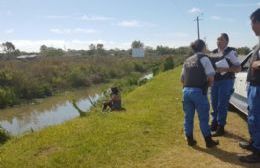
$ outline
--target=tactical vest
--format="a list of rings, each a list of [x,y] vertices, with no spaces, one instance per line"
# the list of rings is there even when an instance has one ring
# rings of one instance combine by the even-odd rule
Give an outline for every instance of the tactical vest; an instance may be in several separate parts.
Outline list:
[[[232,62],[227,58],[226,57],[231,51],[235,51],[235,48],[229,47],[228,47],[224,50],[223,55],[224,56],[214,58],[210,57],[210,59],[212,63],[212,64],[216,71],[216,67],[215,63],[220,60],[225,58],[229,65],[229,67],[233,66]],[[228,72],[223,75],[221,75],[221,73],[216,72],[214,79],[216,81],[222,80],[233,79],[235,78],[235,73],[231,72]],[[216,49],[212,51],[214,54],[218,53],[218,49]]]
[[[201,88],[204,94],[206,94],[208,86],[207,77],[203,66],[200,61],[202,57],[207,57],[206,55],[200,54],[196,54],[186,59],[186,61],[184,63],[184,87],[190,87]]]
[[[255,61],[259,61],[260,59],[259,51],[260,49],[260,44],[255,50],[250,60],[250,66],[248,71],[247,80],[249,83],[250,81],[250,85],[256,86],[260,86],[260,70],[253,70],[252,67],[252,63]]]

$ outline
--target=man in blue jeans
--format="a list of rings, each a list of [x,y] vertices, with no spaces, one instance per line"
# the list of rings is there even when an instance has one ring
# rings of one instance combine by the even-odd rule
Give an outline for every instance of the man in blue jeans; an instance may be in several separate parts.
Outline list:
[[[249,149],[253,153],[246,156],[244,156],[240,157],[240,161],[248,163],[260,163],[260,42],[257,47],[256,47],[252,56],[251,55],[250,66],[248,72],[247,81],[249,82],[248,95],[248,124],[249,132],[251,139],[250,143],[247,144],[249,145],[240,144],[241,148]],[[252,29],[259,38],[260,35],[260,8],[259,8],[251,14],[251,21]]]
[[[184,129],[187,140],[189,146],[193,146],[197,144],[193,137],[193,132],[194,118],[195,110],[197,111],[200,123],[200,128],[203,135],[206,143],[206,147],[210,148],[216,146],[220,142],[212,140],[211,135],[209,123],[209,104],[207,96],[207,90],[209,85],[211,85],[214,79],[215,71],[207,55],[204,54],[206,49],[206,46],[203,40],[197,40],[191,44],[191,46],[195,54],[187,59],[185,60],[181,76],[181,81],[184,87],[183,90],[183,110],[185,115],[184,120]]]
[[[223,32],[217,40],[218,49],[213,50],[213,55],[214,53],[215,57],[211,57],[212,62],[213,60],[213,65],[215,68],[217,72],[214,78],[214,82],[211,88],[211,101],[213,110],[212,115],[211,131],[216,132],[212,135],[214,136],[221,136],[225,134],[224,128],[226,124],[227,114],[229,102],[231,96],[233,92],[235,73],[241,71],[240,62],[237,57],[237,54],[234,48],[228,47],[229,38],[227,34]],[[219,61],[225,61],[227,66],[225,67],[218,66]]]

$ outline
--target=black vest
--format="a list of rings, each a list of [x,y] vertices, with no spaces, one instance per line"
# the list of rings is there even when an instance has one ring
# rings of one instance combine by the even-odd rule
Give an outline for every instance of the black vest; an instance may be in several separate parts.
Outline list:
[[[260,44],[255,50],[250,59],[250,66],[248,71],[247,80],[249,83],[250,81],[250,85],[260,86],[260,70],[257,70],[253,71],[252,67],[252,63],[255,61],[259,61],[260,59],[259,51],[260,49]]]
[[[210,57],[210,59],[214,68],[216,69],[216,67],[215,63],[219,61],[220,60],[225,58],[227,61],[230,67],[234,65],[232,63],[227,57],[226,59],[226,55],[228,55],[231,51],[235,51],[235,48],[229,47],[228,47],[224,50],[223,55],[224,56],[216,57]],[[235,73],[232,72],[228,72],[223,75],[220,75],[222,74],[217,72],[215,75],[214,80],[217,81],[221,80],[234,79],[235,77]],[[218,53],[218,49],[216,49],[211,52],[214,54]]]
[[[208,56],[201,54],[196,54],[192,56],[185,60],[184,64],[183,68],[184,66],[184,87],[190,87],[201,88],[204,94],[208,93],[207,92],[208,85],[207,78],[204,68],[200,61],[200,59]]]

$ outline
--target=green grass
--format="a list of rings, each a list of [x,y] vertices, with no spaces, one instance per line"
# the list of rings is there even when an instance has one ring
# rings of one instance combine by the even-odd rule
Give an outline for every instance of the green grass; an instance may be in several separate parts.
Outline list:
[[[26,135],[20,138],[14,138],[4,145],[0,147],[0,154],[1,164],[5,167],[63,167],[67,165],[71,167],[135,167],[135,165],[176,143],[180,142],[176,135],[182,136],[182,130],[181,126],[182,120],[181,102],[178,97],[181,95],[179,80],[176,76],[179,76],[179,69],[176,71],[170,71],[156,77],[148,84],[136,89],[123,98],[123,103],[127,111],[123,112],[101,113],[99,108],[92,111],[90,116],[83,118],[78,118],[58,126],[54,126],[32,134]]]
[[[133,167],[216,167],[220,166],[225,167],[241,167],[233,151],[237,152],[239,148],[233,147],[230,144],[234,145],[235,136],[230,136],[222,141],[223,146],[219,149],[205,149],[205,145],[202,139],[196,122],[195,135],[198,139],[198,148],[188,148],[183,137],[183,116],[181,98],[181,86],[179,81],[180,67],[175,70],[163,73],[157,76],[150,82],[134,90],[123,97],[123,105],[127,110],[124,112],[114,112],[102,113],[100,108],[93,109],[88,117],[78,118],[72,120],[61,125],[49,127],[41,131],[26,135],[19,138],[14,138],[0,147],[0,167],[9,168],[24,167],[28,168],[33,167],[85,167],[83,168]],[[233,130],[237,134],[245,138],[246,124],[235,113],[231,115],[237,125],[233,128],[229,124],[228,129]],[[241,135],[241,130],[245,133]]]

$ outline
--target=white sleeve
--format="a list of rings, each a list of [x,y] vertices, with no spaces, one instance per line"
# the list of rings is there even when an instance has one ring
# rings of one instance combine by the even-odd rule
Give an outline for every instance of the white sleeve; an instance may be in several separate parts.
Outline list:
[[[181,73],[181,81],[184,81],[184,72],[185,70],[183,66]]]
[[[213,67],[211,62],[208,57],[204,57],[200,59],[200,61],[202,65],[204,68],[205,74],[208,76],[214,76],[215,75],[215,71]]]
[[[234,66],[240,66],[241,63],[238,58],[237,53],[236,51],[230,51],[230,53],[225,57],[229,59]]]

